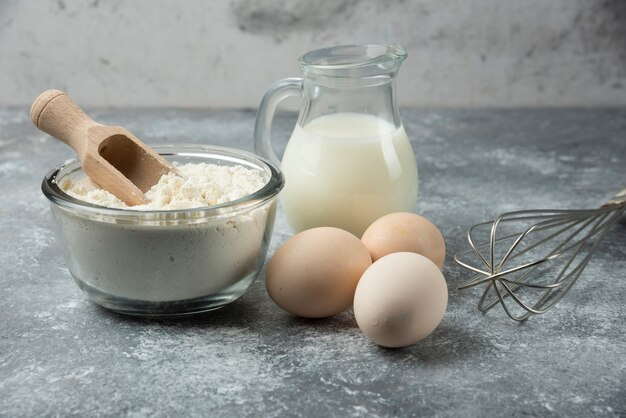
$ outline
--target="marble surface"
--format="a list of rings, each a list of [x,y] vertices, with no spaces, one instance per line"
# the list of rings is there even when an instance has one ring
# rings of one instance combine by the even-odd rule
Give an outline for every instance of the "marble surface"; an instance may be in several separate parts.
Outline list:
[[[446,238],[449,256],[443,270],[449,285],[449,307],[441,326],[425,341],[404,349],[385,349],[372,344],[359,330],[350,311],[325,320],[298,320],[271,303],[260,278],[240,300],[218,311],[187,319],[138,319],[111,313],[88,301],[69,276],[53,234],[48,204],[40,190],[40,181],[47,171],[73,155],[70,149],[36,130],[30,123],[26,108],[0,108],[0,416],[311,416],[626,416],[626,338],[624,334],[626,289],[626,221],[616,225],[568,296],[550,312],[518,325],[497,308],[484,315],[476,311],[479,290],[455,290],[468,274],[452,262],[451,255],[464,247],[467,226],[510,210],[547,207],[576,208],[595,207],[624,186],[626,161],[626,109],[450,110],[403,110],[402,114],[420,168],[420,196],[415,210],[439,224]],[[151,110],[93,110],[93,118],[125,126],[149,143],[178,142],[210,143],[252,149],[253,111],[196,111],[155,109]],[[288,113],[277,120],[274,130],[277,148],[282,148],[295,117]],[[270,254],[291,234],[279,211]]]

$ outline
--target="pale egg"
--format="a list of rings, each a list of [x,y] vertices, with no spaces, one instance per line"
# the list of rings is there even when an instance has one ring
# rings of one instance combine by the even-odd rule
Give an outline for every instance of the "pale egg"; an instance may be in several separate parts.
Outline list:
[[[369,252],[360,240],[349,232],[337,228],[327,227],[320,227],[303,231],[286,241],[270,260],[266,273],[266,288],[271,299],[280,307],[289,312],[302,317],[317,318],[335,315],[349,308],[352,304],[356,287],[360,277],[372,262]]]
[[[443,265],[445,260],[445,242],[443,236],[437,227],[427,219],[413,213],[398,212],[386,215],[378,219],[368,227],[362,237],[362,241],[371,253],[373,262],[386,255],[397,252],[412,252],[423,255],[435,263],[440,269]]]
[[[403,347],[416,343],[431,334],[442,320],[447,306],[448,297],[447,284],[439,268],[426,257],[412,252],[399,252],[382,257],[368,268],[359,281],[354,298],[354,314],[359,327],[365,335],[379,345],[387,347]]]

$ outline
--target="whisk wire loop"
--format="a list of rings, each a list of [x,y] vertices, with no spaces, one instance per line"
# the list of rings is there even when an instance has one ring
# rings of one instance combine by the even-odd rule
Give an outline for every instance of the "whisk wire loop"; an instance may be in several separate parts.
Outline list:
[[[517,321],[524,321],[533,315],[545,313],[563,298],[579,278],[605,236],[626,211],[626,188],[599,209],[569,210],[528,210],[505,213],[494,220],[480,223],[470,227],[467,234],[469,248],[459,252],[453,257],[458,264],[474,273],[469,279],[461,283],[457,288],[464,289],[486,284],[478,304],[479,311],[486,312],[500,303],[508,316]],[[466,260],[471,254],[475,256],[478,264]],[[478,237],[486,235],[487,240],[481,241]],[[514,232],[510,232],[511,226],[517,226]]]

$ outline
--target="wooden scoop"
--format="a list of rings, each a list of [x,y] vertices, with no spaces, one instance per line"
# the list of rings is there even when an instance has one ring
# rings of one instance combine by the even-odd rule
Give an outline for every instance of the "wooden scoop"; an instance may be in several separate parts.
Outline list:
[[[87,116],[64,92],[57,90],[48,90],[35,99],[31,108],[30,115],[33,122],[38,128],[67,144],[78,154],[84,171],[97,185],[111,193],[130,206],[148,203],[144,193],[159,181],[162,175],[174,170],[171,164],[129,132],[125,128],[98,124]]]

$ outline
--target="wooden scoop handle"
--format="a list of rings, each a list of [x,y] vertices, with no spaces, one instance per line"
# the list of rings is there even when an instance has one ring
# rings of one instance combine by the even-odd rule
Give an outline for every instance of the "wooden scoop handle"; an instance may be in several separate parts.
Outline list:
[[[49,134],[67,144],[82,158],[86,152],[87,144],[87,131],[91,127],[100,125],[87,116],[67,95],[66,93],[58,90],[47,90],[36,98],[31,108],[30,115],[33,122],[39,129]]]

